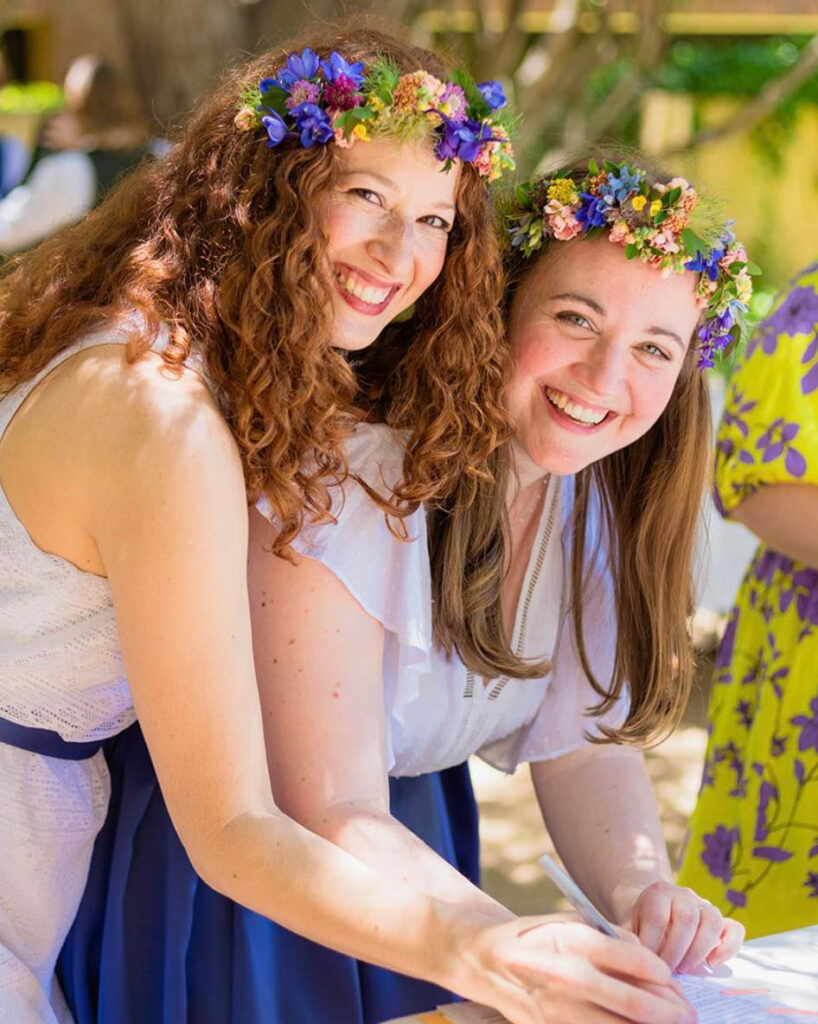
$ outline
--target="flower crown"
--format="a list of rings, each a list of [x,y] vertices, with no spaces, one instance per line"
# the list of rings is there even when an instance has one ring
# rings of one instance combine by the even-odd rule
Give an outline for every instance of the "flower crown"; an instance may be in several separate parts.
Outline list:
[[[731,230],[732,222],[717,223],[712,202],[709,209],[693,187],[684,178],[675,178],[666,184],[650,184],[644,171],[632,163],[603,160],[602,169],[591,159],[587,176],[577,181],[566,173],[535,180],[516,188],[514,208],[508,214],[511,245],[528,257],[551,239],[566,241],[583,234],[590,237],[607,229],[609,240],[624,246],[625,256],[654,265],[664,273],[692,271],[700,274],[696,293],[707,315],[698,332],[698,367],[704,369],[714,366],[716,355],[745,334],[748,303],[753,290],[750,275],[761,271],[748,261],[745,250]],[[697,210],[696,227],[691,227],[693,210]]]
[[[244,132],[262,126],[267,132],[267,145],[273,147],[288,139],[298,139],[305,148],[334,141],[343,146],[378,135],[405,138],[426,131],[435,137],[434,154],[449,168],[454,159],[474,164],[481,176],[491,181],[514,167],[509,135],[514,123],[508,115],[495,113],[507,104],[501,84],[494,82],[475,84],[467,74],[457,70],[442,81],[422,70],[401,75],[394,61],[380,55],[365,72],[363,63],[349,63],[335,51],[324,61],[310,48],[288,56],[286,66],[243,93],[235,120],[236,127]]]

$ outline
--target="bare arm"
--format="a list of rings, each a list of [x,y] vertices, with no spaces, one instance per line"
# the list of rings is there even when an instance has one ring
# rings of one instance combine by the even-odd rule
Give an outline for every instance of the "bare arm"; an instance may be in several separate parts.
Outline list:
[[[272,529],[261,516],[251,514],[249,579],[256,662],[273,787],[279,805],[303,823],[347,849],[410,892],[438,897],[457,919],[481,911],[500,933],[516,936],[515,941],[482,977],[488,988],[481,1000],[502,1009],[508,996],[515,1007],[520,994],[514,988],[521,978],[538,1008],[532,1020],[569,1019],[581,1022],[685,1020],[687,1009],[660,975],[652,975],[653,984],[645,984],[645,949],[603,937],[585,926],[557,918],[516,920],[468,882],[389,814],[385,751],[385,716],[382,671],[384,631],[325,566],[302,556],[295,565],[271,555]]]
[[[796,484],[782,483],[765,486],[743,500],[731,514],[731,518],[745,525],[772,549],[813,568],[818,568],[818,486],[807,484]]]
[[[270,772],[277,804],[301,823],[351,852],[383,874],[414,889],[505,920],[514,916],[479,890],[390,814],[386,754],[383,666],[384,631],[329,569],[313,559],[299,557],[297,566],[270,553],[275,531],[261,515],[251,510],[249,580],[256,667],[262,702]]]
[[[738,950],[744,931],[741,925],[727,920],[713,907],[698,898],[694,892],[674,885],[653,788],[641,753],[628,747],[588,745],[557,759],[530,764],[532,779],[544,819],[557,849],[572,875],[597,905],[615,921],[633,930],[647,947],[654,950],[675,969],[691,969],[705,959],[717,964]]]
[[[617,746],[588,745],[559,758],[530,764],[532,779],[546,825],[558,851],[578,882],[598,906],[615,920],[623,920],[639,892],[655,881],[673,881],[653,790],[641,754],[634,750]]]
[[[553,924],[547,920],[505,921],[444,902],[393,881],[288,818],[274,803],[269,782],[251,645],[246,573],[247,516],[242,469],[232,438],[196,375],[168,376],[151,357],[125,368],[120,351],[73,358],[37,389],[2,445],[3,483],[23,521],[43,548],[109,578],[129,682],[172,820],[196,868],[211,885],[232,898],[314,940],[363,959],[427,979],[503,1011],[514,1024],[540,1024],[550,956],[554,956]],[[679,1024],[683,1018],[677,1002],[616,980],[621,975],[664,984],[666,968],[647,953],[631,954],[584,928],[576,942],[608,970],[600,982],[610,1004],[636,1007],[635,1020]]]

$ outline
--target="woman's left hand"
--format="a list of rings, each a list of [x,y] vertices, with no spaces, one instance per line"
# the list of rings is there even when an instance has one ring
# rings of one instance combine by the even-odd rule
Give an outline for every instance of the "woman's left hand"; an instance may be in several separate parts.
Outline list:
[[[704,962],[712,967],[722,963],[737,952],[743,940],[745,930],[743,925],[733,919],[725,918],[717,908],[697,895],[693,890],[659,880],[641,891],[628,916],[620,923],[637,935],[643,945],[659,955],[673,970],[682,973],[691,971]]]

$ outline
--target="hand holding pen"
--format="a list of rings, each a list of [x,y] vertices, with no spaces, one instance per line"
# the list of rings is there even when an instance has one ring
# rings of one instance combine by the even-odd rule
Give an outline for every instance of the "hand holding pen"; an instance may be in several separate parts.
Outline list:
[[[539,862],[551,880],[587,925],[608,937],[625,941],[632,937],[627,933],[617,930],[614,926],[597,908],[574,880],[547,853],[539,857]],[[681,988],[675,980],[669,979],[666,985],[654,983],[641,983],[642,987],[682,1005],[689,1014],[686,1019],[696,1020],[695,1012],[685,1000]],[[634,935],[633,941],[639,943]]]

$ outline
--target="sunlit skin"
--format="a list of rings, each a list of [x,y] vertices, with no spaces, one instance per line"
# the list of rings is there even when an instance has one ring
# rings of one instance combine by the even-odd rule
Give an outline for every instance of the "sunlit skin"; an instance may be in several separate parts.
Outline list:
[[[374,141],[357,143],[338,152],[340,167],[337,183],[327,203],[324,225],[329,240],[328,253],[333,276],[334,344],[348,350],[359,350],[371,344],[392,319],[413,304],[434,281],[444,265],[449,234],[455,219],[459,166],[446,171],[427,143]]]
[[[560,251],[531,268],[513,301],[510,320],[510,340],[516,364],[507,399],[516,431],[515,459],[522,489],[546,473],[568,476],[638,439],[655,423],[667,404],[677,380],[701,311],[695,292],[697,277],[693,272],[663,276],[655,267],[625,257],[622,247],[603,237],[558,244]],[[567,412],[572,410],[583,419],[601,422],[579,422]]]

